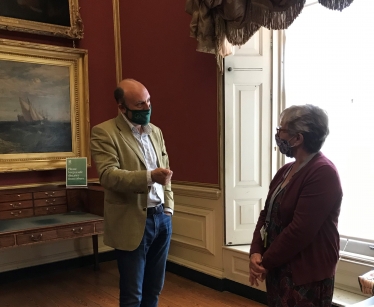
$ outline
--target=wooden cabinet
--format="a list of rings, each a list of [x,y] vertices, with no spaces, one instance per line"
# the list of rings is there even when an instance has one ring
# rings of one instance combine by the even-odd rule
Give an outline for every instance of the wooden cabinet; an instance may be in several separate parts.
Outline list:
[[[31,244],[32,243],[48,241],[53,240],[58,238],[56,230],[44,230],[40,229],[42,230],[35,230],[19,234],[16,235],[16,243],[19,245]]]
[[[17,209],[4,211],[0,212],[0,220],[5,219],[15,219],[29,217],[33,216],[33,209],[31,208],[27,209]]]
[[[14,219],[33,216],[33,206],[32,193],[16,193],[14,194],[4,195],[0,195],[0,220],[5,219]]]
[[[37,192],[33,193],[34,195],[34,199],[53,199],[57,197],[66,197],[66,190],[64,189],[60,189],[62,190],[54,190],[41,192]]]
[[[15,246],[15,237],[12,235],[1,235],[0,238],[0,248],[6,247],[10,247]]]
[[[67,206],[65,205],[61,205],[63,206],[50,206],[36,207],[34,210],[35,215],[45,215],[52,214],[63,213],[67,212]]]
[[[45,186],[22,188],[8,188],[0,190],[0,248],[8,248],[50,241],[59,240],[71,239],[88,236],[92,236],[95,262],[95,268],[98,268],[98,234],[103,234],[103,189],[98,185],[92,185],[85,189],[67,189],[63,186],[55,186],[47,185]]]
[[[48,199],[50,198],[44,199],[38,199],[34,200],[34,206],[37,207],[55,205],[67,205],[66,202],[67,202],[66,197],[58,197],[60,198],[56,198]]]
[[[102,233],[104,229],[104,224],[103,222],[99,222],[95,224],[95,231],[101,233]]]
[[[32,208],[33,206],[33,202],[30,198],[30,200],[22,201],[12,201],[4,202],[0,203],[0,211],[4,211],[16,209]]]
[[[15,202],[25,200],[31,200],[32,198],[32,193],[13,193],[15,194],[4,195],[0,195],[1,198],[0,199],[1,202]]]

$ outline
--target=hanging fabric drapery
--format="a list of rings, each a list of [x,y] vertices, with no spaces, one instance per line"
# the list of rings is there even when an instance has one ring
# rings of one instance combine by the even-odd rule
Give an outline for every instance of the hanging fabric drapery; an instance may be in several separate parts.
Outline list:
[[[222,69],[222,59],[232,53],[232,46],[245,44],[255,32],[259,30],[261,26],[271,29],[278,30],[288,28],[301,12],[304,6],[306,0],[186,0],[186,12],[192,16],[190,27],[190,36],[196,38],[198,43],[197,47],[197,51],[216,54],[217,59],[217,63]],[[319,3],[329,9],[336,10],[342,10],[351,4],[354,0],[318,0]]]

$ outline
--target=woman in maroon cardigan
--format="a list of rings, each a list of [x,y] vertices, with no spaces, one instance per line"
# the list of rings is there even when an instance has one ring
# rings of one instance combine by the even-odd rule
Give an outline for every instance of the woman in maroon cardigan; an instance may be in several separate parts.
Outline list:
[[[331,306],[334,287],[334,279],[336,266],[339,256],[339,244],[338,221],[342,197],[342,190],[338,173],[333,163],[322,154],[320,150],[329,132],[327,114],[321,108],[311,105],[302,105],[289,107],[283,111],[280,117],[281,126],[277,128],[276,139],[280,152],[290,157],[294,157],[295,161],[284,165],[273,178],[270,187],[264,210],[261,211],[254,233],[250,253],[250,284],[258,285],[258,280],[262,281],[266,278],[268,306]]]

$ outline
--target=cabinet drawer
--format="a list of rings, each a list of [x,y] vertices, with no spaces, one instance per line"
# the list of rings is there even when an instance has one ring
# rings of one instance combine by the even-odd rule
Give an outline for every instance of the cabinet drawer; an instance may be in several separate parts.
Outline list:
[[[71,238],[89,234],[94,234],[94,224],[92,223],[90,224],[73,225],[71,226],[57,229],[57,233],[59,238]]]
[[[13,219],[20,218],[29,217],[33,216],[33,209],[24,209],[18,210],[20,209],[16,209],[14,210],[4,211],[0,211],[0,219]]]
[[[23,200],[31,200],[32,198],[32,193],[23,193],[21,194],[16,194],[0,195],[0,202],[9,202]]]
[[[50,230],[46,231],[41,231],[39,232],[35,231],[29,232],[22,234],[16,235],[16,240],[18,245],[35,243],[37,242],[41,242],[55,239],[58,237],[57,234],[56,230]]]
[[[32,200],[27,200],[25,201],[14,201],[10,202],[0,203],[0,211],[10,210],[15,209],[32,208],[33,207],[33,203]]]
[[[2,235],[4,236],[0,236],[0,248],[9,247],[16,245],[15,244],[15,239],[13,235]]]
[[[58,206],[52,206],[38,207],[34,209],[35,213],[35,216],[53,214],[63,213],[67,212],[67,206],[65,205],[60,205]]]
[[[48,198],[61,197],[66,197],[66,190],[54,190],[56,191],[51,191],[35,192],[34,195],[34,199]]]
[[[37,207],[43,206],[58,205],[66,204],[66,197],[57,197],[59,198],[54,198],[38,199],[34,201],[34,206]]]
[[[95,229],[96,233],[103,233],[104,229],[104,222],[98,222],[96,223],[95,224]]]

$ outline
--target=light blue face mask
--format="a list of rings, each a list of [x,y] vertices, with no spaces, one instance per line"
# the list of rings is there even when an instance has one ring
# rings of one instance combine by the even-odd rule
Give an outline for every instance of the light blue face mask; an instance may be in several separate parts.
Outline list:
[[[147,110],[131,110],[124,106],[126,109],[126,115],[128,119],[132,122],[143,126],[149,124],[151,115],[151,105],[150,108]],[[130,110],[132,114],[132,118],[130,120],[128,113]]]

